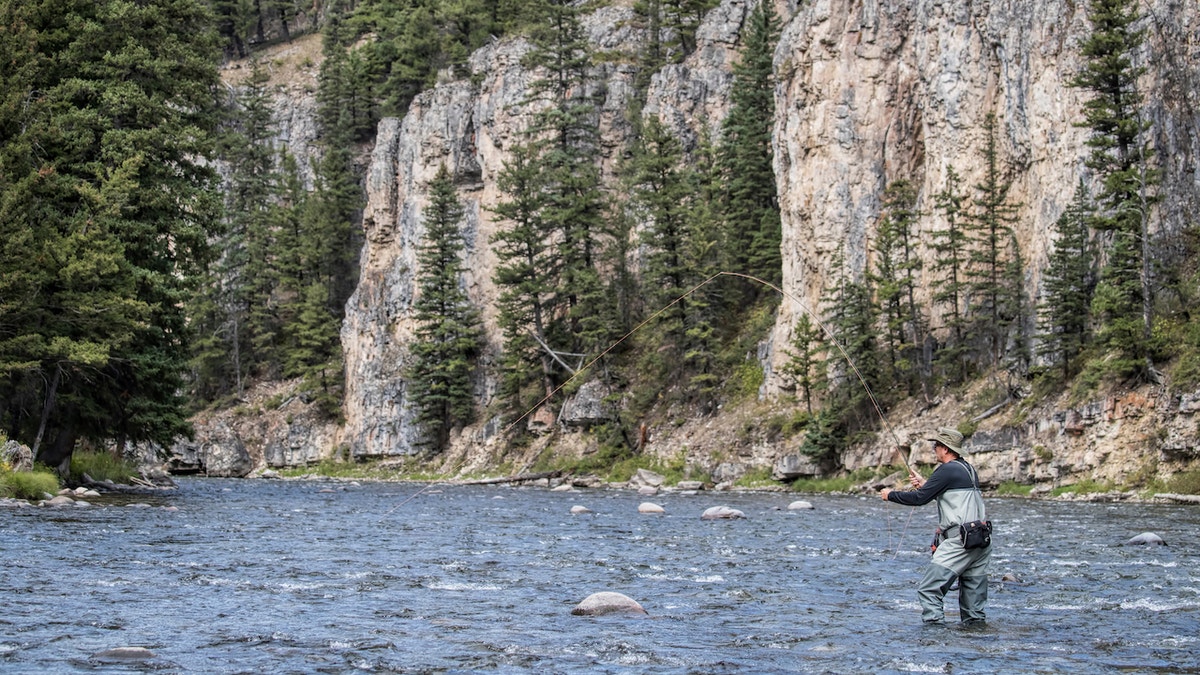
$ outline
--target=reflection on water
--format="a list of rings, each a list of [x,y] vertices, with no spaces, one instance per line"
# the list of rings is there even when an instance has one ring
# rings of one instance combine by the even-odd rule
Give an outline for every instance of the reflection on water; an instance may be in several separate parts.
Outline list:
[[[815,510],[788,512],[789,494],[664,494],[652,499],[666,508],[666,515],[638,515],[639,494],[618,491],[550,492],[543,489],[438,486],[406,502],[418,485],[190,479],[164,498],[125,506],[99,500],[87,509],[5,509],[0,512],[0,594],[0,672],[386,672],[731,673],[752,672],[1200,672],[1200,509],[1182,506],[1053,503],[991,498],[988,511],[997,523],[988,625],[980,629],[922,627],[914,591],[924,565],[934,508],[908,509],[873,498],[809,496]],[[586,596],[602,589],[621,592],[642,603],[650,617],[575,617],[569,610]],[[145,647],[155,654],[149,661],[97,660],[94,654],[118,647]],[[717,504],[744,510],[745,521],[701,521],[700,513]],[[1171,546],[1148,548],[1117,545],[1144,530],[1159,533]],[[593,514],[570,515],[574,504],[588,506]]]

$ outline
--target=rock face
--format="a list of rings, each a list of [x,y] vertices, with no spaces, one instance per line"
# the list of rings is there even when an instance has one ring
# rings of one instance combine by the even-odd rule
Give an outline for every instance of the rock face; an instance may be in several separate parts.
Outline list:
[[[466,213],[462,229],[466,246],[466,291],[481,310],[490,340],[484,368],[475,385],[480,406],[491,404],[498,384],[488,365],[500,346],[496,323],[497,291],[490,277],[498,262],[488,243],[497,229],[488,211],[503,199],[495,183],[511,148],[529,123],[532,108],[522,104],[536,75],[521,66],[521,58],[530,47],[519,39],[496,42],[475,53],[469,61],[474,82],[445,83],[417,97],[403,120],[387,119],[381,121],[366,183],[368,202],[364,216],[366,241],[361,258],[361,281],[348,306],[342,334],[347,370],[346,424],[343,437],[357,458],[415,453],[417,430],[413,424],[402,373],[408,361],[413,328],[412,309],[415,292],[416,247],[424,233],[421,214],[428,201],[427,185],[443,162],[454,175]],[[703,46],[693,60],[660,73],[652,85],[647,107],[695,141],[703,124],[713,125],[724,113],[737,33],[747,9],[743,2],[730,2],[714,12],[700,30]],[[612,179],[617,152],[630,129],[624,115],[632,89],[633,70],[617,62],[598,65],[593,78],[599,100],[603,152],[600,162],[605,176]],[[634,52],[639,38],[630,27],[631,10],[625,6],[603,7],[585,19],[584,28],[596,47]],[[565,424],[585,427],[612,416],[595,387],[586,382],[560,420]],[[493,424],[467,430],[460,443],[484,445],[495,431]]]
[[[931,196],[943,188],[947,167],[954,165],[967,186],[979,182],[985,115],[996,114],[1001,162],[1013,179],[1009,200],[1020,205],[1015,230],[1026,259],[1043,266],[1051,243],[1047,233],[1072,196],[1086,149],[1087,130],[1076,127],[1085,93],[1067,85],[1081,65],[1078,47],[1087,27],[1083,4],[1059,0],[1037,0],[1032,3],[971,3],[964,0],[917,5],[896,0],[866,3],[839,0],[829,3],[776,4],[785,26],[776,54],[775,159],[783,222],[784,288],[800,302],[784,301],[773,335],[760,355],[768,375],[762,394],[772,397],[783,384],[776,374],[798,313],[815,307],[834,255],[843,249],[851,269],[862,270],[878,223],[882,191],[889,182],[906,177],[919,187],[920,210],[933,213]],[[496,229],[488,210],[501,199],[495,183],[509,149],[529,120],[529,109],[520,105],[534,76],[519,65],[528,45],[518,39],[492,43],[470,59],[476,83],[447,83],[418,97],[405,119],[382,121],[368,177],[362,281],[350,305],[342,336],[346,351],[348,391],[344,437],[356,456],[408,454],[416,445],[401,372],[409,356],[416,245],[423,232],[420,213],[428,198],[424,187],[443,161],[456,176],[466,211],[468,293],[484,311],[493,356],[499,345],[495,323],[496,290],[489,275],[496,262],[487,242]],[[693,145],[704,127],[714,132],[725,114],[739,32],[751,5],[741,0],[726,0],[700,25],[696,54],[654,76],[645,108]],[[1193,108],[1199,47],[1197,8],[1171,0],[1156,0],[1147,16],[1176,18],[1172,25],[1149,19],[1145,60],[1168,60],[1185,66],[1146,83],[1151,115],[1164,135],[1156,144],[1179,151],[1167,159],[1179,166],[1194,165],[1200,155],[1200,122]],[[608,63],[595,71],[606,153],[619,146],[629,130],[620,115],[630,92],[632,72]],[[629,49],[636,43],[624,7],[606,7],[588,18],[587,30],[597,47]],[[1175,183],[1162,189],[1181,203],[1164,211],[1164,228],[1175,228],[1200,204],[1195,171],[1168,171]],[[494,373],[484,370],[476,384],[480,405],[490,404],[496,389]],[[815,470],[796,457],[774,467],[783,479]],[[495,425],[467,429],[461,444],[486,444]],[[576,412],[572,418],[586,424],[601,414]],[[600,163],[611,178],[614,158],[605,154]],[[922,221],[926,228],[944,228],[936,215]],[[1030,294],[1039,290],[1040,274],[1027,279]],[[786,447],[768,452],[785,457]],[[921,285],[930,293],[932,276]]]
[[[1086,93],[1067,85],[1082,65],[1079,46],[1088,29],[1085,3],[1062,0],[981,3],[955,0],[913,4],[902,0],[801,2],[775,2],[784,27],[776,53],[775,171],[781,208],[784,301],[771,336],[757,350],[766,375],[760,394],[765,402],[777,401],[786,383],[778,374],[798,315],[816,308],[835,255],[842,252],[851,270],[861,271],[870,254],[885,186],[901,178],[914,182],[926,230],[945,229],[932,203],[952,165],[968,187],[980,181],[985,116],[995,114],[999,160],[1012,184],[1008,201],[1018,205],[1014,229],[1024,257],[1035,270],[1025,281],[1029,297],[1036,297],[1051,244],[1051,225],[1063,211],[1083,170],[1088,130],[1077,127]],[[519,63],[530,46],[521,39],[496,40],[470,57],[470,80],[444,83],[418,96],[404,118],[381,121],[367,173],[360,283],[348,305],[341,334],[346,364],[344,427],[270,425],[236,432],[255,466],[306,463],[343,446],[353,458],[405,455],[417,452],[417,436],[403,376],[413,335],[416,258],[429,182],[442,163],[453,173],[465,211],[466,291],[482,312],[489,342],[474,387],[480,410],[493,404],[498,385],[493,365],[500,346],[492,272],[498,263],[489,243],[497,228],[490,211],[502,198],[496,180],[533,111],[523,103],[536,76]],[[1134,393],[1082,406],[1051,400],[1014,428],[986,419],[966,446],[985,483],[1059,481],[1080,473],[1099,478],[1124,475],[1154,460],[1161,469],[1200,459],[1196,418],[1200,393],[1180,400],[1163,392]],[[1200,209],[1200,107],[1200,8],[1179,0],[1151,0],[1144,6],[1146,42],[1138,64],[1160,64],[1142,82],[1158,157],[1165,163],[1161,227],[1176,232]],[[740,33],[753,1],[725,0],[700,24],[696,53],[654,75],[643,114],[658,117],[692,149],[704,132],[717,132],[726,113]],[[780,480],[810,475],[820,470],[798,454],[794,439],[747,442],[716,432],[714,419],[680,415],[680,423],[645,433],[642,452],[667,458],[681,452],[725,483],[757,467],[771,468]],[[610,181],[629,126],[624,116],[635,75],[627,65],[606,59],[592,73],[600,112],[602,174]],[[897,430],[839,459],[849,469],[891,463],[891,445],[921,436],[923,428],[956,424],[971,417],[964,400],[949,397],[928,411],[891,412]],[[586,451],[571,426],[585,427],[609,414],[586,382],[569,411],[540,410],[524,422],[544,432],[565,430],[556,441],[564,452]],[[633,52],[640,43],[626,2],[617,2],[589,14],[584,27],[595,48]],[[493,418],[463,430],[445,456],[469,467],[485,464],[504,426]],[[296,102],[281,113],[283,142],[312,145],[312,95],[295,94]],[[925,264],[920,289],[927,296],[934,291],[933,265]]]
[[[9,440],[0,447],[0,462],[12,471],[31,471],[33,467],[32,452],[29,447],[15,441]]]

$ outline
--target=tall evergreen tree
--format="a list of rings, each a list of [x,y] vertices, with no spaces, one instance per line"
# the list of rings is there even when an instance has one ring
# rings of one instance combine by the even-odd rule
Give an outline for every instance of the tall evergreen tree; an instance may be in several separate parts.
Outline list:
[[[557,263],[548,241],[548,228],[542,220],[542,192],[539,181],[540,173],[534,162],[534,152],[527,144],[514,147],[497,180],[497,187],[510,198],[494,207],[495,214],[506,221],[491,241],[498,259],[494,280],[499,290],[499,323],[504,339],[504,350],[501,358],[502,390],[512,411],[522,411],[553,392],[556,367],[550,355],[539,345],[546,342],[552,317],[552,296]]]
[[[943,325],[949,335],[938,353],[938,361],[952,383],[963,383],[968,375],[969,354],[968,335],[969,328],[966,303],[970,295],[968,268],[971,246],[967,224],[968,212],[961,177],[952,166],[948,166],[945,187],[935,197],[936,204],[946,220],[946,229],[931,231],[931,246],[935,253],[934,272],[938,280],[932,298],[934,304],[944,306]]]
[[[1011,275],[1005,274],[1016,252],[1010,248],[1014,241],[1012,227],[1018,205],[1009,202],[1007,197],[1012,182],[1006,179],[1001,165],[997,137],[997,120],[990,112],[985,119],[986,143],[982,153],[985,168],[982,181],[976,184],[969,223],[974,247],[971,252],[969,270],[974,310],[973,332],[982,340],[980,359],[987,367],[1000,364],[1005,354],[1009,331],[1019,319],[1011,314],[1020,287],[1014,287]]]
[[[530,102],[539,104],[530,132],[536,151],[543,197],[541,218],[558,244],[557,300],[566,315],[565,344],[557,346],[570,353],[595,353],[611,342],[614,313],[597,270],[605,225],[605,215],[598,162],[597,111],[590,90],[591,51],[579,19],[579,8],[567,0],[551,0],[547,5],[544,23],[533,30],[534,49],[524,59],[525,66],[543,69],[545,76],[530,84]]]
[[[477,310],[472,306],[462,285],[465,268],[463,257],[464,244],[460,230],[463,214],[449,171],[443,163],[429,187],[430,201],[424,220],[425,233],[418,249],[418,296],[414,304],[414,317],[417,323],[408,382],[411,401],[416,410],[416,419],[427,435],[422,443],[436,452],[446,448],[451,430],[471,421],[473,414],[473,399],[471,381],[475,359],[482,348],[482,333]]]
[[[196,265],[207,256],[206,241],[218,207],[211,161],[216,124],[217,44],[213,18],[201,3],[183,0],[132,3],[109,0],[47,0],[40,2],[0,1],[0,20],[11,29],[0,36],[3,119],[0,140],[0,238],[4,243],[5,287],[0,349],[0,414],[10,437],[39,445],[39,460],[55,466],[69,459],[77,438],[165,443],[190,432],[181,395],[190,335],[181,307],[195,280]]]
[[[724,285],[714,282],[705,284],[683,298],[685,337],[684,364],[690,374],[689,386],[692,398],[703,410],[711,412],[716,406],[716,394],[722,381],[717,353],[720,340],[718,328],[721,324],[725,304]],[[716,164],[714,148],[708,135],[703,133],[694,157],[696,192],[689,215],[690,223],[685,259],[693,277],[698,283],[714,278],[721,270],[725,246],[719,214],[715,206],[721,191],[721,176]]]
[[[1038,311],[1038,354],[1061,368],[1061,378],[1065,383],[1079,370],[1078,358],[1089,338],[1091,306],[1095,280],[1094,269],[1095,255],[1091,245],[1089,227],[1091,208],[1086,188],[1081,182],[1072,202],[1054,224],[1055,242],[1044,275],[1044,295]]]
[[[647,306],[653,311],[662,308],[652,333],[656,347],[648,351],[662,357],[662,365],[670,364],[669,370],[679,372],[677,366],[686,344],[685,304],[676,301],[701,280],[694,277],[688,250],[691,242],[690,227],[693,221],[693,197],[697,188],[696,181],[683,167],[683,153],[679,143],[656,118],[651,118],[645,125],[642,139],[634,154],[634,182],[630,203],[643,227],[641,239],[646,251],[646,261],[643,275]]]
[[[824,360],[820,357],[825,350],[824,335],[817,324],[816,326],[807,314],[801,314],[794,329],[790,347],[787,351],[788,359],[783,368],[784,374],[788,376],[803,397],[808,415],[813,415],[813,399],[824,387]]]
[[[1153,317],[1149,217],[1159,173],[1150,166],[1154,154],[1146,134],[1150,124],[1142,118],[1143,97],[1136,83],[1146,68],[1134,65],[1134,59],[1144,41],[1145,31],[1134,27],[1141,17],[1136,0],[1088,0],[1088,14],[1093,30],[1083,44],[1084,67],[1071,84],[1093,94],[1085,104],[1083,126],[1090,128],[1088,167],[1095,169],[1101,185],[1096,197],[1098,207],[1093,226],[1113,238],[1105,270],[1097,290],[1097,301],[1104,297],[1101,322],[1118,324],[1102,326],[1096,338],[1120,362],[1153,378],[1151,339]],[[1131,318],[1122,313],[1130,311],[1141,324],[1140,334],[1131,337],[1129,329]],[[1136,285],[1120,275],[1135,273]]]
[[[505,362],[507,390],[518,404],[538,363],[546,397],[579,366],[610,343],[618,315],[599,271],[607,225],[599,175],[596,109],[590,94],[590,49],[579,21],[579,8],[566,0],[552,0],[546,4],[543,20],[532,32],[533,49],[524,57],[524,66],[537,69],[543,76],[531,83],[525,104],[534,110],[525,141],[514,152],[514,160],[506,165],[498,183],[510,200],[497,205],[496,213],[509,221],[496,237],[502,262],[495,276],[501,290],[501,321],[506,333]]]
[[[884,381],[884,374],[879,359],[877,336],[878,311],[873,298],[874,292],[870,284],[854,280],[846,266],[844,254],[839,251],[833,262],[834,276],[831,283],[825,288],[822,299],[823,323],[831,333],[832,342],[827,353],[827,369],[830,391],[824,410],[829,411],[824,428],[844,434],[870,427],[873,423],[871,398]]]
[[[915,248],[918,236],[915,230],[919,214],[916,209],[917,195],[915,189],[908,180],[898,180],[887,186],[884,196],[884,211],[875,247],[876,255],[876,268],[872,277],[883,327],[892,379],[895,383],[905,385],[909,394],[915,393],[917,385],[925,380],[926,364],[922,361],[927,322],[915,299],[917,277],[922,264]]]
[[[734,80],[730,94],[731,107],[723,126],[719,155],[726,186],[723,214],[728,235],[728,269],[754,275],[776,285],[782,280],[781,221],[773,164],[772,136],[774,121],[774,97],[773,52],[780,33],[779,22],[770,2],[764,0],[758,3],[748,18],[740,62],[734,66]]]
[[[247,377],[255,374],[278,376],[279,319],[274,313],[272,294],[279,282],[272,261],[276,249],[271,219],[276,184],[273,133],[274,126],[267,87],[269,74],[261,62],[254,60],[251,73],[236,96],[232,130],[228,137],[224,155],[228,163],[226,225],[220,245],[219,278],[212,281],[212,288],[223,288],[225,292],[221,302],[225,310],[236,384],[236,392],[240,397]]]

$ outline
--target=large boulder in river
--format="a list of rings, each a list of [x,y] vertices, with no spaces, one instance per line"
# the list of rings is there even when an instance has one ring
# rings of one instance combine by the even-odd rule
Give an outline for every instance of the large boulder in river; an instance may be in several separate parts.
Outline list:
[[[731,519],[738,519],[745,518],[745,514],[741,511],[727,506],[714,506],[704,511],[700,518],[704,520]]]
[[[620,593],[614,592],[597,592],[587,597],[570,612],[574,615],[589,616],[597,616],[616,613],[643,615],[647,614],[644,608],[636,601]]]
[[[154,658],[155,654],[148,649],[141,647],[119,647],[102,651],[92,655],[92,659],[98,661],[112,663],[131,662],[146,661]]]
[[[1145,545],[1149,546],[1160,545],[1166,545],[1166,542],[1157,534],[1150,532],[1144,532],[1126,541],[1123,545]]]
[[[661,514],[665,513],[664,507],[650,502],[643,502],[638,507],[638,512],[644,514]]]

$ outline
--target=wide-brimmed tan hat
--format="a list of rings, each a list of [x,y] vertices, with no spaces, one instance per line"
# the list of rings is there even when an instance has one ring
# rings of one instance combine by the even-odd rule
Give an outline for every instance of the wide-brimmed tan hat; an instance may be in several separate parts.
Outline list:
[[[963,454],[961,448],[963,440],[963,434],[955,429],[947,427],[941,427],[937,429],[935,434],[927,439],[942,444],[959,455]]]

